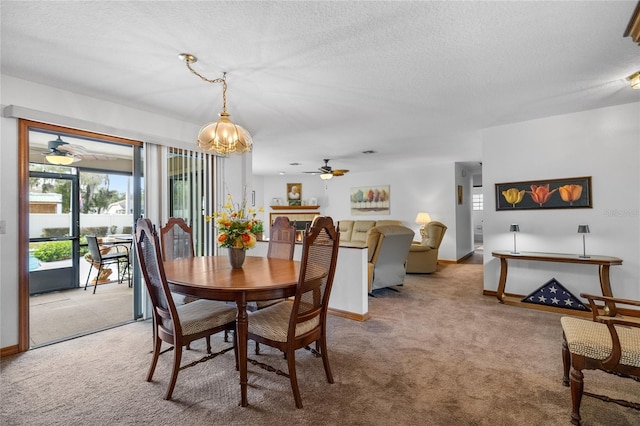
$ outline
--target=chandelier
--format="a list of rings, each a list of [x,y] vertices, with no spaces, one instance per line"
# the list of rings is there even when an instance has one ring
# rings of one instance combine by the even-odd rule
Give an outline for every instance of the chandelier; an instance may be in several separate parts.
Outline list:
[[[206,151],[212,151],[219,155],[225,156],[232,153],[241,154],[252,151],[252,138],[248,131],[230,121],[226,108],[226,94],[227,88],[226,77],[226,73],[223,73],[223,78],[207,79],[192,68],[191,64],[197,62],[197,58],[193,55],[188,53],[180,53],[179,58],[185,62],[188,69],[195,75],[204,81],[210,83],[222,83],[223,87],[223,109],[219,114],[220,118],[214,122],[205,124],[200,130],[198,134],[197,143],[200,148]]]

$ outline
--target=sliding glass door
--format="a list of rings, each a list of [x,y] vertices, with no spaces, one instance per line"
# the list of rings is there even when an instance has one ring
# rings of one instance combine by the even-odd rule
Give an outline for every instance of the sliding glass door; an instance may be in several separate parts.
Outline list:
[[[136,271],[132,249],[134,218],[140,215],[142,208],[141,144],[134,141],[122,142],[111,137],[29,121],[28,131],[22,132],[28,144],[28,184],[22,186],[28,194],[28,202],[21,207],[21,217],[28,225],[28,258],[28,280],[21,280],[21,294],[28,295],[28,304],[21,303],[21,309],[28,308],[28,315],[20,315],[27,320],[29,347],[35,347],[94,332],[132,321],[142,316],[141,281]],[[86,235],[95,235],[101,243],[100,252],[108,252],[117,240],[130,254],[128,263],[110,265],[98,274],[99,264],[95,263],[88,252]]]

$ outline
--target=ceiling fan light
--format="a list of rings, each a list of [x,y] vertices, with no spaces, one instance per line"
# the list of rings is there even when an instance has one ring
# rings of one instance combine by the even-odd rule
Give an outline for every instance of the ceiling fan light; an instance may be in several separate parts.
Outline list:
[[[45,156],[46,160],[50,163],[56,165],[69,165],[73,163],[75,159],[71,156],[66,155],[57,153],[58,154],[49,154]]]
[[[320,173],[320,178],[324,180],[327,180],[332,179],[333,175],[332,173],[322,173],[321,175]]]

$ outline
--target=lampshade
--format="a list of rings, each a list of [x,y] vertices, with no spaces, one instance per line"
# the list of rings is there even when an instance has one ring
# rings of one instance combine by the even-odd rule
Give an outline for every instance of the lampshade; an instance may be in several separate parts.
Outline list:
[[[223,78],[211,79],[207,79],[192,68],[191,64],[197,62],[197,58],[193,55],[188,53],[180,53],[179,58],[183,60],[190,71],[204,81],[211,83],[222,83],[223,87],[223,107],[218,121],[203,125],[198,134],[197,143],[200,148],[206,151],[212,151],[217,154],[225,156],[232,153],[241,154],[252,151],[252,138],[248,131],[230,121],[226,108],[226,94],[227,90],[226,77],[226,73],[223,73]]]
[[[511,224],[510,227],[510,232],[520,232],[519,225],[517,224]]]
[[[320,178],[324,180],[327,180],[332,179],[333,175],[332,173],[322,173],[321,175],[320,173]]]
[[[224,111],[219,114],[220,118],[218,121],[204,125],[199,132],[197,142],[198,146],[205,151],[213,151],[218,154],[223,155],[234,153],[242,154],[251,151],[252,147],[252,140],[250,134],[243,128],[233,123],[229,119],[229,114]]]
[[[55,154],[50,154],[45,156],[46,160],[50,163],[56,165],[69,165],[73,163],[74,161],[74,157],[70,155],[66,155],[62,153],[53,153]]]
[[[423,225],[427,224],[427,223],[431,222],[431,219],[428,213],[424,212],[419,212],[417,215],[415,222],[418,224]]]
[[[578,231],[576,232],[584,234],[586,233],[590,233],[590,230],[588,225],[579,225],[578,227]]]
[[[635,89],[640,89],[640,72],[636,72],[629,77],[629,81],[632,88]]]

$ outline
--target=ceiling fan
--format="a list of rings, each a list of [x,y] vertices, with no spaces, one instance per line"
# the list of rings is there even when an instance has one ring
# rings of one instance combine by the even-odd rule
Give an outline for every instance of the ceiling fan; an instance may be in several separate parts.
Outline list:
[[[89,154],[86,148],[82,146],[73,144],[63,141],[59,134],[56,140],[47,141],[47,149],[43,154],[48,163],[59,165],[69,165],[80,160],[108,160],[112,158],[106,155],[94,154]]]
[[[343,169],[333,169],[328,165],[329,159],[324,159],[324,166],[320,167],[319,170],[321,173],[320,175],[321,179],[325,180],[330,179],[334,176],[342,176],[348,172],[349,172],[349,170]]]

